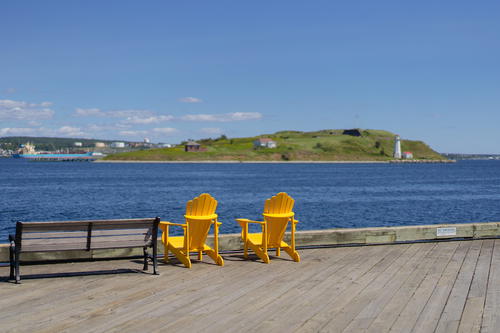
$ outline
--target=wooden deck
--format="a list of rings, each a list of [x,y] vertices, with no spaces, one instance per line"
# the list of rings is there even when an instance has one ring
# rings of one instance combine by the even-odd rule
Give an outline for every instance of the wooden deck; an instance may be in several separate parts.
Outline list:
[[[236,332],[247,331],[270,332],[294,331],[303,332],[457,332],[500,332],[500,240],[476,240],[469,241],[425,243],[301,250],[301,263],[290,262],[283,254],[283,259],[275,259],[268,265],[255,261],[243,261],[239,255],[224,255],[226,266],[222,268],[210,263],[207,257],[202,264],[195,261],[192,269],[186,269],[179,265],[160,264],[160,276],[147,275],[134,270],[141,268],[140,261],[127,260],[21,266],[22,285],[0,282],[0,332],[167,332]],[[122,274],[104,274],[110,268],[120,270]],[[2,266],[0,273],[2,277],[8,276],[8,268]],[[79,274],[79,272],[102,271],[97,274]]]

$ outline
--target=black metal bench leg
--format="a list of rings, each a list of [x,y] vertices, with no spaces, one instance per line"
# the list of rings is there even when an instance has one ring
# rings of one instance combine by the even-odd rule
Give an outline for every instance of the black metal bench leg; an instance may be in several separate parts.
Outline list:
[[[20,283],[20,255],[19,251],[15,251],[15,276],[16,284]]]
[[[157,247],[155,246],[153,246],[153,258],[152,256],[153,264],[153,274],[155,275],[159,275],[159,273],[157,271]]]
[[[143,270],[148,270],[148,256],[147,249],[145,246],[143,249],[144,260],[143,258],[144,262]]]
[[[10,275],[9,279],[12,280],[15,278],[14,275],[14,265],[15,267],[14,260],[14,246],[12,243],[11,246],[9,248],[10,271]]]

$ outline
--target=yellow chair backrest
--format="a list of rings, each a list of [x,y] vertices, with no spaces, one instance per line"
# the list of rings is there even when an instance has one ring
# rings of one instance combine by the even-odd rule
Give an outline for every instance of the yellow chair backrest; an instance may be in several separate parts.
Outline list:
[[[194,198],[194,199],[187,202],[185,218],[189,229],[189,244],[190,250],[195,250],[203,248],[205,242],[212,223],[218,217],[215,213],[217,205],[217,202],[210,194],[204,193],[199,196]]]
[[[267,242],[269,247],[279,247],[289,221],[294,218],[294,212],[292,211],[294,204],[294,200],[287,193],[281,192],[267,200],[265,203],[263,216],[267,224],[267,233],[268,237]]]

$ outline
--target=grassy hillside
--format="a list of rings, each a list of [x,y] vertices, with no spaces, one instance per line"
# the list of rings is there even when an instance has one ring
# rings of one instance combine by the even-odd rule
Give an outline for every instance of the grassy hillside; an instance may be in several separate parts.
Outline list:
[[[166,161],[202,161],[206,160],[223,161],[315,161],[382,161],[392,159],[394,139],[395,134],[386,131],[376,130],[360,130],[363,136],[357,137],[342,134],[343,130],[322,130],[313,132],[281,131],[273,134],[244,138],[232,138],[206,139],[197,141],[207,150],[203,152],[184,152],[184,146],[168,148],[146,150],[109,155],[104,159],[111,160],[143,160]],[[430,159],[435,160],[444,158],[421,141],[402,140],[402,151],[411,151],[416,159]],[[260,137],[271,138],[277,142],[278,147],[273,149],[265,148],[254,149],[253,141]]]

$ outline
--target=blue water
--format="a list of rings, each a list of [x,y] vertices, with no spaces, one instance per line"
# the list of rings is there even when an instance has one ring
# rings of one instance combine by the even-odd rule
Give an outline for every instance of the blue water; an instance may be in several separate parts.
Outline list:
[[[234,218],[241,217],[259,219],[264,199],[280,191],[288,192],[296,201],[295,211],[299,220],[298,229],[303,230],[343,227],[365,227],[493,221],[500,221],[500,161],[460,161],[454,164],[187,164],[119,164],[63,162],[32,162],[21,160],[0,158],[0,242],[7,241],[7,233],[13,233],[16,221],[37,221],[150,217],[159,216],[164,220],[182,222],[186,201],[203,192],[211,193],[219,202],[217,211],[222,222],[221,233],[240,232]]]

